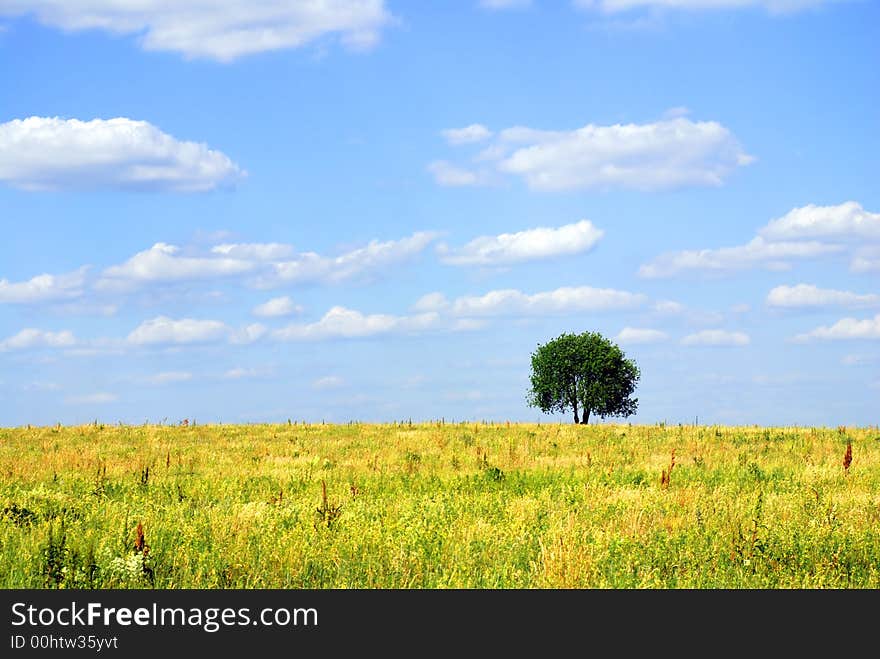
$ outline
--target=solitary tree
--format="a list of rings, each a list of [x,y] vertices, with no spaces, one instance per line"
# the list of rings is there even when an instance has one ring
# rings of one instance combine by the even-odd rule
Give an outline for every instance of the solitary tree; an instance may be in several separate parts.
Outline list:
[[[585,332],[580,334],[563,334],[544,345],[539,345],[531,357],[531,387],[527,397],[529,405],[540,408],[544,413],[573,411],[574,422],[588,424],[591,413],[603,418],[609,416],[629,416],[635,413],[639,399],[631,397],[641,373],[634,361],[627,358],[618,346],[597,332]]]

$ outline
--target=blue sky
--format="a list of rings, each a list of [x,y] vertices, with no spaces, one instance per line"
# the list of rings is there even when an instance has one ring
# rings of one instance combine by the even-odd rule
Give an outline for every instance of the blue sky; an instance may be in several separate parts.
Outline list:
[[[864,0],[634,0],[397,2],[393,0],[251,1],[0,0],[0,341],[0,425],[177,422],[467,420],[558,420],[526,405],[531,351],[564,332],[599,331],[619,343],[642,370],[635,422],[795,425],[874,425],[880,395],[880,4]]]

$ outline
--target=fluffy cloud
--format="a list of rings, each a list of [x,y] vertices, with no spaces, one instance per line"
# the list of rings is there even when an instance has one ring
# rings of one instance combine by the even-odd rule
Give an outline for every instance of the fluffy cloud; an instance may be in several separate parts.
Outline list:
[[[460,316],[486,316],[517,315],[530,316],[548,314],[561,314],[634,308],[644,303],[645,299],[643,295],[612,289],[602,289],[582,286],[580,287],[563,287],[550,291],[528,294],[515,289],[495,290],[480,296],[467,296],[458,298],[451,304],[451,313]]]
[[[227,325],[219,321],[209,320],[200,320],[187,318],[175,320],[165,316],[161,316],[145,321],[129,334],[126,340],[130,344],[138,346],[161,344],[188,344],[217,341],[227,337],[230,331]]]
[[[277,243],[249,243],[233,244],[222,244],[212,247],[211,252],[217,254],[235,259],[262,261],[272,261],[287,258],[293,254],[293,247],[289,245]]]
[[[124,118],[84,120],[56,118],[31,117],[0,124],[0,180],[20,189],[34,190],[107,188],[185,192],[202,192],[234,184],[247,175],[228,156],[203,144],[178,140],[146,122]]]
[[[84,266],[73,272],[59,275],[42,274],[23,282],[11,283],[6,279],[0,279],[0,303],[33,303],[68,299],[82,296],[88,266]]]
[[[849,201],[839,205],[826,206],[809,205],[793,209],[783,216],[770,222],[757,233],[769,240],[792,240],[816,238],[823,239],[845,239],[850,238],[880,241],[880,213],[867,212],[858,202]]]
[[[47,331],[31,328],[27,328],[0,342],[0,352],[7,351],[49,347],[53,348],[74,346],[76,342],[73,333],[67,330],[57,332]]]
[[[721,330],[705,330],[699,332],[687,335],[680,341],[684,345],[730,346],[742,346],[750,344],[750,338],[746,333]]]
[[[495,236],[484,236],[476,238],[460,248],[450,249],[443,245],[438,248],[443,262],[450,265],[476,265],[489,266],[509,264],[575,254],[590,251],[605,233],[587,220],[582,221],[556,228],[541,227],[514,233],[506,233]]]
[[[334,306],[318,322],[307,324],[294,324],[272,332],[273,338],[284,341],[317,340],[339,338],[359,338],[394,333],[403,333],[429,329],[435,326],[438,320],[437,313],[424,313],[411,316],[397,316],[381,314],[366,315],[340,306]]]
[[[794,337],[795,342],[804,342],[816,339],[825,340],[846,340],[863,339],[876,340],[880,339],[880,313],[871,318],[866,319],[844,318],[829,326],[821,326],[811,331]]]
[[[880,303],[880,295],[874,294],[857,294],[852,292],[829,289],[821,289],[813,285],[805,284],[798,284],[794,286],[781,285],[774,288],[768,293],[766,301],[768,306],[779,308],[801,308],[835,306],[857,307],[876,306]]]
[[[128,259],[125,263],[105,269],[96,285],[99,290],[125,290],[139,284],[216,278],[244,273],[254,269],[255,263],[239,259],[224,257],[191,257],[179,256],[179,247],[160,242]]]
[[[159,0],[0,0],[0,15],[33,14],[40,23],[68,31],[99,29],[115,34],[135,34],[144,50],[179,52],[190,58],[208,58],[224,62],[253,53],[300,47],[328,37],[338,37],[344,45],[356,49],[369,48],[379,41],[381,30],[393,21],[382,0],[325,0],[308,2],[277,0],[178,0],[171,2]]]
[[[599,188],[624,188],[651,190],[692,186],[717,186],[735,169],[753,161],[727,128],[716,122],[696,122],[684,117],[673,117],[653,123],[601,126],[589,124],[572,131],[548,131],[519,126],[502,130],[494,142],[479,155],[479,160],[493,160],[497,172],[521,177],[531,189],[551,191]],[[485,176],[459,168],[445,161],[435,161],[429,167],[440,185],[475,185],[485,181]]]
[[[646,344],[664,341],[668,339],[668,335],[661,331],[653,329],[624,327],[615,337],[616,342],[624,344]]]
[[[287,296],[274,298],[267,301],[254,307],[252,311],[253,314],[262,317],[280,317],[302,312],[303,308],[299,305],[295,304],[291,298]]]
[[[442,131],[442,134],[449,144],[454,145],[466,144],[483,141],[491,137],[492,133],[487,127],[481,124],[471,124],[463,128],[457,129],[449,129]]]
[[[638,275],[645,278],[660,278],[669,277],[689,271],[696,271],[720,273],[759,266],[774,270],[784,270],[790,267],[789,260],[810,258],[844,251],[842,246],[813,241],[770,242],[759,236],[744,245],[712,249],[690,250],[661,255],[652,262],[639,266]]]
[[[297,254],[292,260],[273,263],[274,274],[270,278],[261,280],[262,285],[267,286],[283,283],[307,283],[311,282],[336,283],[374,274],[381,269],[389,265],[407,260],[419,254],[437,237],[434,232],[416,232],[412,236],[399,240],[382,242],[374,240],[364,247],[356,249],[335,257],[327,257],[311,252]]]
[[[866,212],[857,202],[847,202],[836,206],[823,206],[809,205],[793,209],[783,216],[773,220],[758,230],[757,235],[745,245],[712,249],[690,250],[665,254],[640,267],[638,275],[647,278],[669,277],[688,271],[714,272],[718,273],[755,267],[782,270],[790,268],[790,260],[813,258],[847,251],[851,247],[845,242],[880,240],[880,214]],[[872,245],[858,247],[849,268],[856,272],[867,272],[877,268],[880,254]]]

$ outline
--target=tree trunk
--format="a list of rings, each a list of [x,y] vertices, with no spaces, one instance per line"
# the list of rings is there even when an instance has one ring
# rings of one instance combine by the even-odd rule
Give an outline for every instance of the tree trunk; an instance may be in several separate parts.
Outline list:
[[[581,423],[584,424],[588,424],[589,422],[590,410],[589,408],[585,408],[583,412],[583,417]]]
[[[573,397],[572,401],[572,405],[574,417],[574,423],[579,425],[580,421],[578,411],[577,399]]]

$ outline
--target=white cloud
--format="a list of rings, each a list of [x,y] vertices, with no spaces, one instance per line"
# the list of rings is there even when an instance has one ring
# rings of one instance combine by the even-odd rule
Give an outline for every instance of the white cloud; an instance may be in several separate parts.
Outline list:
[[[645,344],[661,342],[668,339],[668,335],[664,332],[654,329],[625,327],[615,336],[615,341],[625,344]]]
[[[115,394],[103,392],[76,396],[72,396],[65,398],[65,403],[77,405],[102,404],[111,403],[118,400],[118,396]]]
[[[503,265],[582,253],[591,250],[605,233],[596,227],[588,220],[581,221],[556,228],[540,227],[513,233],[505,233],[495,236],[482,236],[472,240],[460,248],[450,249],[444,245],[437,248],[441,255],[441,261],[450,265],[479,265],[486,266]]]
[[[161,385],[188,381],[192,379],[193,377],[192,373],[183,371],[169,371],[167,372],[163,372],[144,378],[145,382],[152,385]]]
[[[871,318],[866,319],[844,318],[829,326],[821,326],[811,331],[794,337],[794,342],[806,342],[814,339],[829,340],[847,340],[864,339],[875,340],[880,339],[880,313]]]
[[[548,191],[598,188],[630,188],[644,190],[675,188],[685,186],[718,186],[736,168],[750,163],[754,159],[745,153],[729,130],[717,122],[695,122],[682,116],[653,123],[600,126],[589,124],[573,131],[547,131],[518,126],[502,131],[499,138],[502,143],[522,145],[496,164],[500,172],[521,176],[530,188]]]
[[[272,261],[286,258],[293,254],[293,246],[279,243],[228,243],[214,246],[211,250],[212,253],[235,259],[239,259],[249,261]]]
[[[580,286],[582,287],[563,287],[550,291],[536,293],[530,295],[515,289],[495,290],[480,296],[467,296],[457,298],[452,305],[452,314],[460,316],[534,315],[577,313],[587,311],[598,311],[633,308],[643,304],[645,296],[624,291]]]
[[[334,306],[319,321],[308,324],[292,324],[271,333],[279,341],[317,340],[337,338],[358,338],[393,333],[402,333],[430,329],[437,324],[438,317],[437,313],[424,313],[411,316],[397,316],[381,314],[366,315],[340,306]]]
[[[786,240],[815,238],[828,239],[857,239],[880,240],[880,213],[872,213],[864,210],[858,202],[849,201],[839,205],[825,206],[809,205],[793,209],[783,216],[770,222],[757,233],[769,240]]]
[[[414,311],[426,312],[441,311],[449,307],[450,304],[445,295],[439,292],[433,292],[420,297],[412,307]]]
[[[312,382],[312,388],[319,390],[324,390],[338,388],[344,386],[345,382],[341,377],[335,376],[324,376]]]
[[[704,330],[686,336],[680,341],[684,345],[732,346],[743,346],[750,344],[750,338],[746,333],[721,330]]]
[[[187,344],[221,340],[229,335],[229,327],[220,321],[208,320],[200,320],[187,318],[175,320],[165,316],[160,316],[153,319],[145,321],[129,334],[126,340],[129,344],[136,345],[173,344]]]
[[[25,328],[13,336],[0,341],[0,351],[22,350],[36,348],[62,348],[74,346],[77,342],[73,334],[68,330],[56,332],[29,328]]]
[[[59,275],[43,274],[36,276],[27,281],[15,283],[11,283],[6,279],[0,279],[0,303],[33,303],[74,298],[82,295],[88,266],[83,266],[77,270],[69,273]]]
[[[0,124],[0,181],[25,190],[81,189],[108,188],[186,192],[203,192],[234,184],[247,175],[229,157],[200,143],[180,141],[144,121],[137,121],[122,117],[105,120],[82,121],[75,119],[29,117]]]
[[[306,283],[310,282],[337,283],[360,277],[372,275],[386,266],[408,260],[419,254],[436,238],[437,234],[423,231],[402,239],[382,242],[374,240],[364,247],[353,250],[336,257],[326,257],[312,252],[298,253],[294,259],[273,264],[275,274],[269,279],[260,281],[261,285],[268,286],[280,283]]]
[[[443,160],[437,160],[430,163],[427,168],[430,173],[432,173],[437,184],[446,187],[453,187],[476,186],[484,183],[484,179],[482,175],[472,171],[463,169]]]
[[[805,284],[798,284],[794,286],[781,285],[769,290],[766,302],[768,306],[779,308],[801,308],[835,306],[856,307],[866,307],[880,305],[880,295],[874,294],[858,294],[846,291],[819,288],[813,285]]]
[[[442,131],[442,134],[449,144],[454,145],[458,145],[484,141],[492,136],[491,131],[485,126],[481,124],[471,124],[465,127],[457,129],[449,129]]]
[[[648,264],[643,264],[638,271],[638,276],[646,278],[660,278],[669,277],[688,271],[697,271],[721,273],[758,266],[773,270],[785,270],[790,268],[789,260],[809,258],[841,252],[843,246],[813,241],[770,242],[759,235],[745,245],[712,249],[690,250],[661,255]]]
[[[140,284],[217,278],[240,274],[253,270],[256,264],[241,259],[222,257],[193,257],[179,256],[180,247],[159,242],[150,248],[134,255],[123,264],[109,267],[102,272],[102,277],[96,284],[97,290],[127,290]]]
[[[789,13],[834,2],[840,0],[573,0],[573,4],[577,7],[583,9],[597,10],[603,13],[610,14],[639,9],[701,10],[754,8],[761,8],[773,14]]]
[[[253,314],[262,317],[281,317],[303,312],[303,307],[294,303],[290,297],[286,296],[282,296],[267,301],[254,307],[252,311]]]
[[[382,29],[394,21],[385,7],[384,0],[337,0],[303,1],[269,0],[176,0],[58,0],[0,0],[0,15],[33,14],[40,23],[67,31],[98,29],[114,34],[137,35],[138,43],[146,50],[179,52],[189,58],[208,58],[223,62],[254,53],[300,47],[336,36],[349,48],[361,50],[374,46],[379,40]]]

